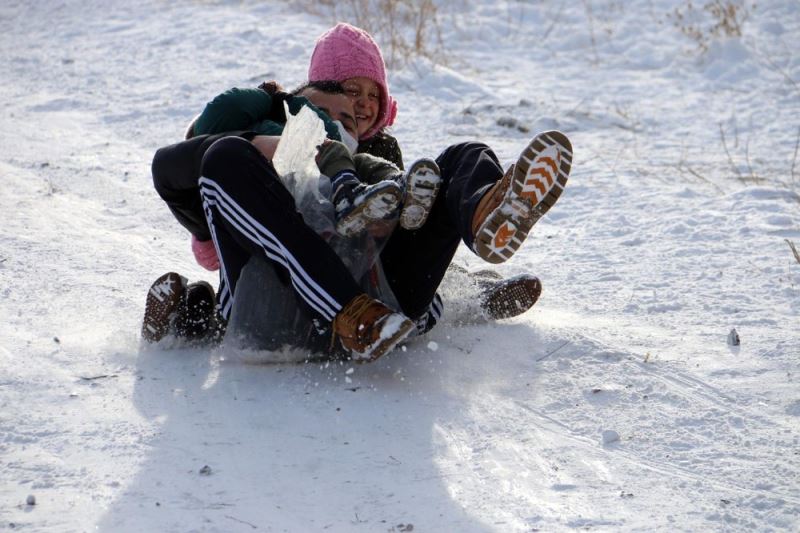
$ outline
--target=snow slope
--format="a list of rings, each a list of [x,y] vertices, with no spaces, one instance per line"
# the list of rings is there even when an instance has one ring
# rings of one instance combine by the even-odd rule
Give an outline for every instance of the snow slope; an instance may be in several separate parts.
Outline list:
[[[677,3],[664,0],[545,2],[444,1],[454,13],[440,12],[447,67],[419,58],[393,71],[390,80],[401,110],[395,132],[409,161],[465,139],[484,139],[508,164],[535,131],[555,127],[569,133],[575,148],[574,170],[565,194],[511,261],[496,268],[505,275],[535,272],[545,287],[538,306],[520,318],[496,324],[463,326],[455,323],[467,295],[448,289],[449,318],[429,335],[371,365],[248,365],[220,349],[140,350],[138,334],[147,286],[166,270],[215,281],[192,262],[189,240],[152,189],[148,166],[155,148],[180,139],[184,126],[210,97],[231,86],[251,86],[273,77],[291,86],[303,80],[313,41],[332,22],[283,3],[42,1],[0,4],[0,210],[5,214],[0,237],[0,529],[27,531],[551,531],[582,529],[609,531],[794,531],[800,528],[800,269],[784,239],[800,241],[800,198],[796,179],[800,78],[800,5],[787,0],[758,2],[738,39],[717,39],[701,54],[668,18]],[[463,248],[456,259],[471,269],[485,266]],[[729,347],[725,338],[735,326],[743,344]]]

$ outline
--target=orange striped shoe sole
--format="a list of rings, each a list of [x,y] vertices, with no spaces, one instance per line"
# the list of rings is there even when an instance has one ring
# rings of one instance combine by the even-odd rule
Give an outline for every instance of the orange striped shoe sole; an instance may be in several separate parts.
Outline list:
[[[548,131],[537,135],[530,142],[511,169],[511,178],[501,185],[507,187],[500,202],[482,221],[475,232],[473,248],[480,257],[491,263],[501,263],[512,257],[522,244],[533,226],[555,203],[564,190],[572,164],[572,146],[567,137],[559,131]]]

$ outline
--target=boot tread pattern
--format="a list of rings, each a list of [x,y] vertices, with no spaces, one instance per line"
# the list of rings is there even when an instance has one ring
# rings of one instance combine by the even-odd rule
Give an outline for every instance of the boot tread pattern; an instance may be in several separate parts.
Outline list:
[[[147,294],[145,313],[141,333],[142,338],[146,341],[151,343],[158,342],[169,333],[171,325],[176,318],[178,309],[184,297],[186,284],[186,279],[174,272],[170,272],[159,277],[151,286]]]
[[[542,290],[540,281],[537,277],[529,275],[521,275],[488,286],[483,295],[482,307],[488,318],[495,320],[510,318],[517,316],[527,311],[537,302]]]
[[[491,263],[501,263],[509,259],[519,249],[533,225],[553,206],[564,190],[572,164],[572,149],[570,141],[563,133],[556,131],[549,131],[536,136],[523,151],[515,164],[510,184],[502,201],[486,218],[476,233],[474,247],[479,256]]]
[[[409,230],[416,230],[424,225],[436,199],[441,183],[440,170],[436,162],[430,159],[420,159],[411,165],[406,175],[406,193],[403,207],[400,217],[400,224],[402,228]]]
[[[354,207],[351,212],[337,222],[336,227],[337,233],[347,237],[354,236],[360,233],[372,222],[388,218],[397,208],[401,200],[401,189],[395,183],[391,183],[370,195],[362,202]]]

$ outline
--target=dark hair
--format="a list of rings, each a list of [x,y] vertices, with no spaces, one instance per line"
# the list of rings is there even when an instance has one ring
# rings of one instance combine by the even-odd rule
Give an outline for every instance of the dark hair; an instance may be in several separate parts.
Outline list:
[[[263,90],[269,94],[269,95],[273,96],[277,93],[285,93],[284,89],[277,81],[272,80],[268,81],[264,81],[257,87]]]
[[[339,81],[329,80],[319,80],[317,81],[308,81],[303,84],[292,91],[291,92],[292,95],[296,96],[308,89],[315,89],[327,94],[344,94],[345,90],[343,86]]]

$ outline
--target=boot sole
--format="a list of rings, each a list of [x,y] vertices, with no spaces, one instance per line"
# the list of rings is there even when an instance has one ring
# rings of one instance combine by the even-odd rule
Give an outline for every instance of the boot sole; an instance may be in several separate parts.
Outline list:
[[[473,248],[480,257],[491,263],[501,263],[511,258],[523,243],[533,225],[553,206],[563,192],[571,169],[572,157],[572,145],[563,133],[556,131],[549,131],[537,135],[523,151],[515,164],[510,184],[502,201],[486,218],[476,232]]]
[[[345,217],[338,221],[336,228],[337,234],[347,237],[352,237],[362,232],[372,222],[388,218],[398,207],[402,198],[402,191],[396,183],[392,183],[381,190],[371,195],[364,201],[358,205]]]
[[[527,311],[537,302],[542,290],[541,282],[537,277],[523,274],[506,280],[491,286],[483,293],[481,306],[488,319],[497,320],[510,318],[521,315]]]
[[[406,174],[406,184],[407,190],[402,211],[400,217],[400,227],[409,230],[416,230],[424,225],[435,201],[441,184],[440,170],[436,162],[430,159],[422,159],[413,163]]]
[[[145,313],[142,326],[141,335],[144,340],[150,343],[158,342],[169,333],[171,325],[176,318],[185,292],[187,280],[175,272],[170,272],[159,277],[151,286],[147,294]]]

